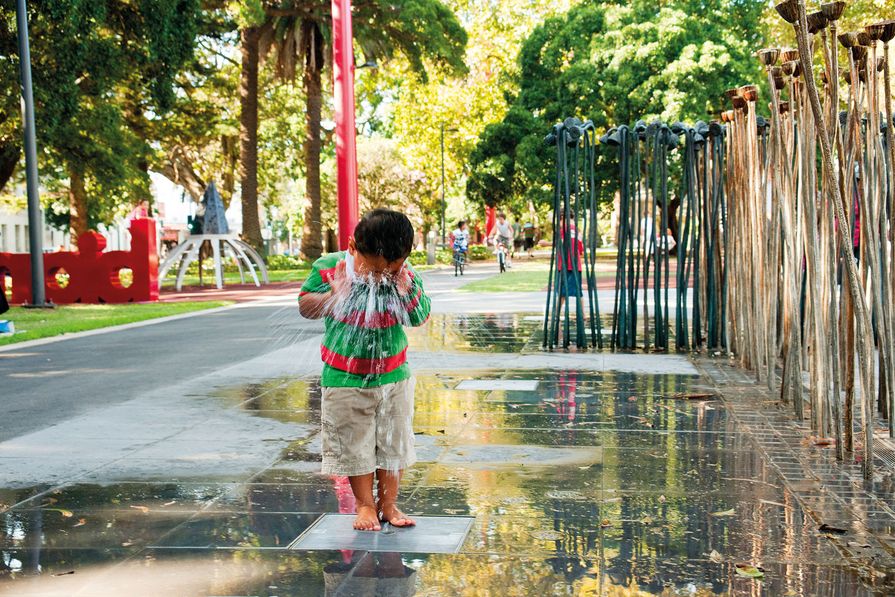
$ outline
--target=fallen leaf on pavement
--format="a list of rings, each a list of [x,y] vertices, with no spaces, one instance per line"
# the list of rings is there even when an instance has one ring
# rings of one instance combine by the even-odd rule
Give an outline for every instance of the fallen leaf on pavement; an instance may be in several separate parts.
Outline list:
[[[734,508],[724,511],[720,511],[711,513],[712,516],[719,517],[728,517],[735,516],[736,512]]]
[[[601,528],[606,528],[610,526],[611,526],[611,522],[607,519],[603,519],[601,522]]]
[[[144,514],[148,513],[150,509],[148,507],[140,505],[131,505],[130,508],[138,510],[144,513]]]
[[[762,568],[746,564],[736,564],[736,573],[741,576],[749,578],[758,579],[762,579],[764,576],[764,572]]]
[[[760,502],[764,504],[782,507],[787,508],[791,508],[791,506],[778,502],[767,500],[761,499]]]
[[[85,518],[80,518],[78,521],[73,527],[78,527],[86,525],[86,521],[87,522]]]
[[[723,559],[721,555],[718,551],[714,550],[712,550],[712,551],[709,555],[710,560],[715,563],[721,563]]]
[[[679,393],[672,396],[676,399],[695,400],[712,400],[717,398],[717,395],[712,393]]]

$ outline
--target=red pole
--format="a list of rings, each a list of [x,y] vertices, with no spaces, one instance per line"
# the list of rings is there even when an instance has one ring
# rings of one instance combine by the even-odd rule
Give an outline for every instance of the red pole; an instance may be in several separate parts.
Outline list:
[[[336,135],[339,246],[343,250],[347,249],[349,240],[358,221],[358,207],[355,112],[353,37],[350,0],[332,0],[333,62],[334,96]]]

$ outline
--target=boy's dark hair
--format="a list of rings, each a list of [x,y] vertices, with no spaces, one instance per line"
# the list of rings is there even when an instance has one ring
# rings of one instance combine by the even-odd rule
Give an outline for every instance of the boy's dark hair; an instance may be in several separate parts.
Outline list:
[[[355,228],[354,237],[356,248],[361,254],[375,256],[382,256],[390,263],[407,257],[413,248],[414,231],[413,226],[407,216],[400,212],[383,208],[377,208],[366,213]]]
[[[466,221],[464,220],[459,220],[457,226],[459,227],[457,228],[462,228],[466,223]]]
[[[506,217],[505,213],[501,211],[502,212],[498,212],[497,215],[498,218],[502,218],[506,219]]]

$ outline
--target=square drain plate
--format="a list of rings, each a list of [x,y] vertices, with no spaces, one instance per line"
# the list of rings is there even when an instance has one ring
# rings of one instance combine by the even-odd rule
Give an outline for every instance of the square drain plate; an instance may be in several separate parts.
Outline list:
[[[350,550],[376,552],[435,553],[458,553],[474,521],[474,517],[442,516],[413,516],[417,526],[408,528],[398,528],[385,524],[380,532],[353,530],[354,515],[338,514],[323,514],[289,546],[289,550]]]
[[[472,390],[491,391],[495,390],[512,391],[537,391],[539,380],[492,379],[470,379],[461,382],[454,388],[458,390]]]

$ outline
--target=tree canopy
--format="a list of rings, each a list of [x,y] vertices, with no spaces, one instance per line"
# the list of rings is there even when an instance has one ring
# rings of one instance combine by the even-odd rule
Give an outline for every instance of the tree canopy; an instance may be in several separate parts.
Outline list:
[[[169,110],[175,102],[174,78],[192,54],[199,14],[199,0],[112,0],[104,2],[89,0],[35,0],[28,2],[37,133],[42,160],[41,171],[52,204],[47,217],[60,223],[70,221],[76,234],[100,222],[111,222],[117,207],[149,196],[148,170],[152,149],[145,133],[150,121]],[[22,135],[19,114],[19,73],[15,11],[11,2],[0,5],[0,78],[4,92],[0,99],[0,143],[7,144],[3,154],[18,156]],[[63,181],[68,181],[68,192],[51,192],[60,188]],[[11,177],[13,168],[1,169]],[[8,181],[0,179],[0,188]]]
[[[761,44],[761,16],[766,4],[759,0],[714,0],[698,2],[687,0],[659,3],[640,0],[632,3],[583,2],[562,15],[548,19],[523,42],[519,55],[518,91],[508,98],[508,112],[502,121],[485,128],[471,157],[467,193],[472,202],[491,205],[513,201],[544,201],[550,198],[550,153],[542,140],[553,124],[570,116],[593,120],[598,130],[639,119],[692,120],[714,118],[722,107],[725,88],[760,80],[760,69],[752,54]]]
[[[366,67],[357,72],[360,171],[369,196],[409,207],[416,225],[424,231],[437,226],[444,190],[449,220],[471,215],[483,205],[502,205],[514,211],[549,203],[553,155],[542,140],[553,124],[569,116],[592,119],[600,130],[639,119],[692,120],[716,118],[728,87],[765,81],[753,51],[765,45],[792,44],[792,31],[762,0],[670,0],[666,2],[575,0],[372,0],[353,4],[356,62]],[[304,227],[303,247],[321,250],[322,228],[335,224],[333,136],[320,125],[331,118],[329,0],[30,0],[29,7],[42,195],[50,222],[78,230],[117,218],[135,201],[149,196],[149,170],[161,172],[198,200],[206,184],[215,179],[226,202],[241,200],[249,213],[285,214],[293,233]],[[21,181],[21,137],[14,3],[0,2],[0,193]],[[257,71],[254,100],[257,117],[252,136],[243,135],[247,99],[240,96],[245,32],[253,30]],[[851,29],[895,14],[885,0],[856,0],[847,7],[840,28]],[[605,155],[597,166],[607,180],[614,177]],[[443,126],[445,189],[441,188],[441,129]],[[252,152],[256,155],[253,176],[244,176]],[[260,222],[250,223],[255,242],[260,242]],[[396,180],[377,181],[391,172]]]

